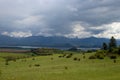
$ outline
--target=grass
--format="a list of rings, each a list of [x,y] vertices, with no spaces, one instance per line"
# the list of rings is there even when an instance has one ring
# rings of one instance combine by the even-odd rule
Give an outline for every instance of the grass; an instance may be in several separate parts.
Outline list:
[[[30,56],[31,53],[27,54],[29,53],[0,53],[0,57],[12,56],[15,57],[26,57]]]
[[[0,58],[0,67],[1,73],[0,80],[119,80],[120,78],[120,58],[117,59],[117,63],[113,63],[113,60],[106,58],[102,60],[94,59],[96,60],[89,60],[88,58],[89,56],[95,54],[93,53],[88,54],[90,53],[86,54],[85,55],[85,59],[83,59],[83,55],[81,54],[75,54],[70,58],[59,58],[58,56],[62,54],[56,54],[49,56],[40,56],[34,57],[35,61],[34,59],[33,61],[33,57],[25,59],[27,60],[25,62],[24,59],[20,59],[15,62],[11,61],[9,65],[5,65],[4,59]],[[10,55],[19,56],[29,56],[26,54],[16,54],[4,53],[6,54],[0,53],[0,56],[6,56]],[[80,61],[74,61],[73,58],[75,57],[80,58]],[[39,64],[41,66],[35,66],[35,64]]]

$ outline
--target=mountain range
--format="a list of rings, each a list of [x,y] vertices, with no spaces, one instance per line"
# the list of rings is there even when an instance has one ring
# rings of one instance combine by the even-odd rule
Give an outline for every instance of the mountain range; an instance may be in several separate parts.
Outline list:
[[[103,42],[109,43],[109,39],[105,38],[98,38],[94,37],[84,38],[70,38],[62,37],[54,36],[50,37],[38,36],[34,36],[22,38],[17,38],[6,36],[0,35],[0,45],[1,47],[6,46],[31,46],[46,47],[75,47],[73,46],[80,47],[86,47],[90,48],[92,47],[99,48],[101,47]],[[120,44],[120,40],[117,40],[118,45]]]

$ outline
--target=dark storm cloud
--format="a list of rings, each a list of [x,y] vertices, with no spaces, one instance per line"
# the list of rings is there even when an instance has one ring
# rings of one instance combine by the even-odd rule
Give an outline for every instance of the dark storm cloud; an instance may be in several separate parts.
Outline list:
[[[93,35],[101,34],[99,33],[103,32],[107,30],[107,28],[102,26],[106,25],[111,24],[114,22],[119,22],[120,20],[120,4],[119,6],[120,0],[68,0],[44,0],[17,0],[13,1],[5,0],[0,0],[0,11],[1,9],[0,16],[0,31],[1,33],[6,32],[12,32],[16,31],[20,32],[24,32],[24,33],[28,31],[30,33],[34,35],[58,35],[62,36],[71,35],[72,37],[72,34],[79,37],[83,34],[78,33],[78,36],[75,32],[77,31],[81,31],[82,33],[86,32],[90,33],[91,37]],[[75,26],[79,24],[79,26],[77,27]]]

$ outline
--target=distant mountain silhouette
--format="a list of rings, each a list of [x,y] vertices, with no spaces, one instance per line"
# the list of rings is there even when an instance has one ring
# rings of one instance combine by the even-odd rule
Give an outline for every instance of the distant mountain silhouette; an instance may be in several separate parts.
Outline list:
[[[94,37],[84,38],[78,39],[80,38],[73,38],[59,37],[55,36],[51,37],[38,36],[34,36],[23,38],[17,38],[5,36],[1,35],[0,38],[0,46],[34,46],[49,47],[75,47],[73,46],[80,47],[101,47],[103,42],[109,43],[109,39],[103,38],[96,38]],[[118,44],[120,44],[120,40],[117,40]]]

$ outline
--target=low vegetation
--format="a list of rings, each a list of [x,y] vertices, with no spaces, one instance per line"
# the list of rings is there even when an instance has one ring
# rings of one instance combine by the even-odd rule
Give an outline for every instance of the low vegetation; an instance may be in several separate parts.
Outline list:
[[[63,51],[58,49],[50,48],[39,48],[37,49],[31,49],[31,51],[33,54],[31,55],[42,55],[40,56],[44,55],[43,56],[51,55],[55,53],[61,53],[59,54],[63,53]]]
[[[0,80],[119,80],[120,78],[120,55],[120,47],[117,47],[116,44],[115,39],[112,37],[110,41],[109,46],[105,43],[103,43],[103,46],[101,50],[93,51],[94,52],[89,51],[91,52],[72,51],[64,51],[56,49],[43,48],[39,49],[32,49],[30,53],[0,53]],[[112,40],[113,39],[115,40]]]
[[[118,55],[119,57],[120,55],[120,47],[117,46],[117,43],[115,38],[113,37],[111,37],[109,44],[107,44],[104,42],[101,50],[96,51],[96,54],[89,57],[89,59],[104,59],[105,57],[109,57],[111,59],[116,59]]]
[[[87,59],[92,55],[94,55],[97,53],[86,53],[83,55],[84,54],[78,53],[74,53],[66,51],[65,50],[64,54],[55,54],[47,56],[31,56],[28,58],[24,58],[16,59],[16,62],[12,61],[9,62],[9,65],[5,65],[5,58],[1,57],[0,58],[0,69],[2,73],[0,77],[0,80],[41,80],[39,79],[44,80],[110,80],[118,80],[120,79],[119,75],[120,75],[119,65],[120,67],[120,60],[119,55],[117,59],[115,59],[111,60],[111,59],[106,57],[102,60],[97,59],[91,60]],[[11,53],[11,56],[13,55],[18,57],[25,56],[29,56],[26,54],[15,54]],[[10,55],[10,53],[5,53],[6,57],[8,55],[6,54]],[[73,55],[69,58],[65,58],[70,55]],[[3,57],[3,54],[4,53],[0,53],[0,55],[2,54]],[[84,55],[86,58],[83,58]],[[63,57],[58,57],[61,56]]]

